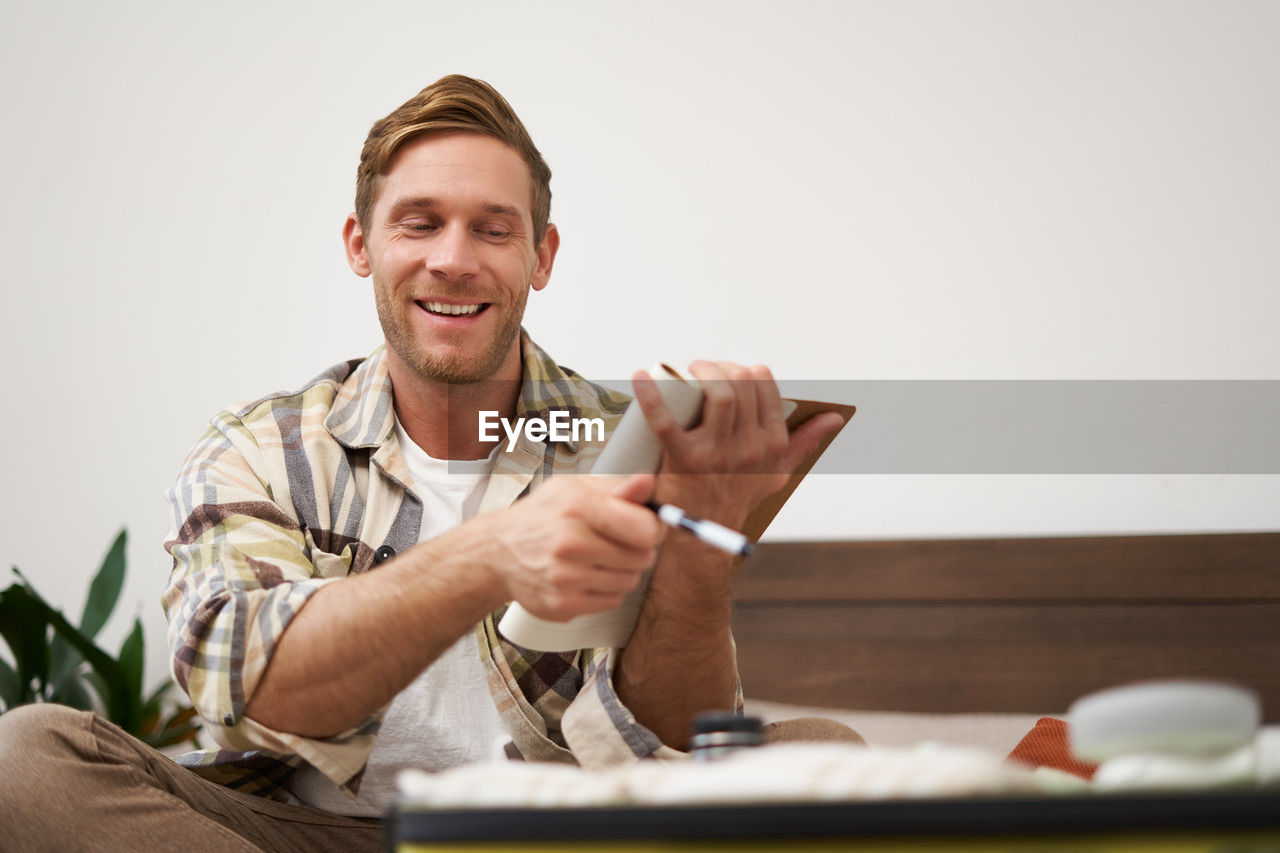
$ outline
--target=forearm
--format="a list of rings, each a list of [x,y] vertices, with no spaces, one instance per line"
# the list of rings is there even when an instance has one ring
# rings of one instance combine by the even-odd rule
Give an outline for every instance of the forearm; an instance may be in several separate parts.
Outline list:
[[[288,625],[246,707],[247,716],[273,729],[311,737],[328,737],[357,725],[386,704],[453,643],[505,600],[500,587],[483,571],[474,548],[466,547],[479,535],[467,525],[409,550],[372,572],[350,576],[318,590]]]
[[[793,470],[841,423],[838,415],[814,417],[788,433],[781,397],[767,367],[745,368],[727,363],[695,362],[689,366],[705,394],[699,424],[683,430],[667,410],[652,378],[641,372],[633,376],[633,386],[650,428],[662,445],[663,456],[653,499],[739,530],[760,501],[784,486]],[[679,532],[667,537],[636,629],[616,668],[615,689],[625,705],[668,746],[684,748],[692,716],[701,710],[733,708],[738,697],[738,678],[730,627],[735,560]]]
[[[627,647],[623,650],[615,674],[615,688],[623,704],[668,746],[685,749],[692,717],[700,711],[733,708],[737,697],[738,675],[731,634],[733,566],[727,556],[683,535],[672,534],[662,549],[637,626]]]
[[[662,527],[650,511],[635,503],[652,491],[652,481],[634,477],[621,487],[591,478],[557,478],[536,493],[501,512],[481,515],[416,547],[371,572],[342,579],[316,592],[287,625],[258,684],[249,693],[248,716],[272,729],[320,738],[348,730],[382,707],[463,634],[499,605],[514,599],[544,618],[564,619],[617,606],[655,556]]]

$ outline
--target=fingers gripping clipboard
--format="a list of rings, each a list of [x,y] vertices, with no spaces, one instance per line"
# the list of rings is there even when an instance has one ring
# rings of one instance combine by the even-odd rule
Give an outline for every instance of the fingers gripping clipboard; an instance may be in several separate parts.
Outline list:
[[[498,626],[499,632],[512,643],[529,649],[564,652],[584,648],[623,648],[633,631],[647,591],[648,574],[617,608],[558,622],[534,616],[518,603],[511,604]],[[657,471],[661,460],[661,445],[651,430],[638,403],[630,404],[590,473],[602,475],[622,475]],[[686,430],[699,421],[704,393],[696,380],[686,377],[663,363],[648,369],[670,415]],[[795,469],[783,488],[765,497],[749,514],[741,532],[750,540],[757,541],[803,479],[841,430],[835,430]],[[813,416],[828,412],[839,413],[846,425],[857,409],[849,404],[783,399],[783,411],[789,432]]]

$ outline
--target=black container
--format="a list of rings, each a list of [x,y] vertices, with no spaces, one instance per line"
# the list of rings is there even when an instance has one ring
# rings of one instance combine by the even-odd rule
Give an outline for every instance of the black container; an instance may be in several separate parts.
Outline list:
[[[704,761],[718,759],[741,749],[759,746],[765,742],[762,720],[758,717],[738,715],[732,712],[715,711],[698,714],[694,719],[689,745],[691,759]]]

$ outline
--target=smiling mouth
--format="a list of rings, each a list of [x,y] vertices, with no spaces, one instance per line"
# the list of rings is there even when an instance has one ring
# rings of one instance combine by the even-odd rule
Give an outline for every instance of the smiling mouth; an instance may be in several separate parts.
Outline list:
[[[416,301],[417,305],[428,313],[439,316],[464,316],[480,314],[487,309],[490,303],[453,304],[424,301]]]

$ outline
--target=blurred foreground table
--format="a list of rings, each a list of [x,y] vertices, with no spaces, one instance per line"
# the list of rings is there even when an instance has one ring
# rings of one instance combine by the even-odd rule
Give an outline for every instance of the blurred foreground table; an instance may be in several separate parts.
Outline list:
[[[512,850],[635,851],[823,850],[892,851],[1046,851],[1105,851],[1109,853],[1236,853],[1280,850],[1280,790],[1184,795],[1074,795],[1058,797],[874,801],[835,803],[743,805],[687,808],[657,807],[565,809],[487,809],[395,812],[386,821],[388,850],[403,853]]]

